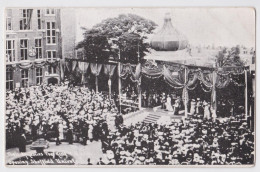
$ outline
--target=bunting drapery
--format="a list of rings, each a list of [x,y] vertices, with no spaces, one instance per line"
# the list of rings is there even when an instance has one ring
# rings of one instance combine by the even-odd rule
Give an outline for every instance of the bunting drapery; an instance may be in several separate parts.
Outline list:
[[[176,74],[178,75],[173,76],[175,75],[172,75],[171,71],[164,66],[163,67],[163,72],[164,78],[169,85],[174,88],[177,89],[183,88],[185,83],[179,79],[179,73]]]
[[[81,83],[83,83],[81,84],[85,83],[85,77],[84,76],[87,71],[88,67],[89,67],[89,63],[87,62],[78,62],[78,66],[79,70],[82,75]]]
[[[131,71],[132,73],[132,77],[131,78],[133,82],[138,82],[140,84],[141,71],[142,67],[141,69],[141,64],[139,63],[136,67],[135,72]]]
[[[65,64],[67,71],[71,72],[72,70],[72,62],[70,61],[66,61]]]
[[[72,71],[74,71],[75,70],[78,63],[77,61],[73,61],[72,64]]]
[[[62,82],[64,79],[64,70],[65,66],[63,65],[65,65],[65,61],[63,60],[61,60],[60,63],[60,74]]]
[[[46,61],[35,61],[34,64],[35,67],[38,68],[42,68],[46,63]]]
[[[33,65],[34,64],[29,62],[27,63],[22,63],[18,65],[20,67],[18,68],[24,69],[28,69],[32,67]]]
[[[163,76],[163,69],[159,68],[160,67],[143,66],[142,69],[142,74],[145,74],[143,75],[149,78],[153,78],[152,79],[158,78],[162,76]]]
[[[132,71],[132,67],[131,64],[127,63],[129,64],[124,64],[121,66],[120,73],[120,78],[125,80],[129,75],[133,73]]]
[[[221,75],[217,74],[216,79],[216,88],[222,89],[223,88],[227,87],[230,83],[230,77],[227,75]]]
[[[100,73],[102,68],[102,64],[91,63],[90,65],[91,73],[96,76],[99,76]]]
[[[114,73],[116,66],[116,65],[105,64],[104,67],[104,74],[108,76],[109,78],[110,79],[111,79]]]

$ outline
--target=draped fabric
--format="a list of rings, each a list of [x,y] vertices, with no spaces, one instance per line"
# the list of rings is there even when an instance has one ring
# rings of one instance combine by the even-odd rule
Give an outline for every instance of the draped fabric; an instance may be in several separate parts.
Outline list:
[[[89,63],[85,62],[78,62],[78,65],[79,71],[82,75],[81,83],[83,83],[81,84],[85,83],[85,77],[84,76],[87,71],[88,67],[89,67]]]
[[[78,62],[77,61],[73,61],[72,64],[72,71],[74,71],[76,67]]]
[[[202,73],[204,72],[200,70],[199,73],[198,78],[201,82],[203,84],[207,87],[210,88],[213,86],[213,76],[212,72],[210,73]]]
[[[133,79],[131,80],[134,82],[139,82],[140,81],[141,73],[141,68],[142,70],[140,62],[136,67],[136,69],[134,73],[132,70],[132,75]]]
[[[20,67],[18,68],[24,69],[28,69],[32,67],[33,63],[27,62],[29,63],[22,63],[18,65]]]
[[[37,68],[42,68],[46,63],[46,61],[35,61],[34,66]]]
[[[99,76],[100,73],[102,68],[102,64],[91,63],[90,65],[91,73],[96,76]]]
[[[177,76],[172,75],[171,71],[164,66],[163,67],[163,73],[165,81],[172,87],[176,89],[178,89],[183,88],[185,83],[181,80],[179,78],[179,72]]]
[[[149,67],[143,66],[142,69],[142,74],[144,74],[144,76],[151,78],[158,78],[162,76],[163,74],[163,69],[162,69],[158,67]]]
[[[65,64],[64,60],[61,60],[60,63],[60,73],[61,79],[63,82],[64,78],[64,64]]]
[[[188,74],[189,78],[188,76],[188,81],[186,85],[186,88],[189,90],[194,90],[196,87],[198,83],[197,80],[198,82],[198,72],[193,72],[192,74],[189,70]]]
[[[110,79],[111,79],[114,73],[116,66],[116,65],[105,64],[104,67],[104,74],[108,76],[109,78]]]
[[[223,75],[217,74],[216,79],[216,87],[220,89],[227,87],[230,83],[230,79],[229,75]]]
[[[87,62],[78,62],[78,66],[80,73],[86,73],[89,66],[89,63]]]
[[[71,72],[72,70],[72,62],[70,61],[66,61],[65,63],[67,71]]]
[[[120,73],[120,78],[125,79],[131,74],[133,73],[131,64],[124,64],[121,66]]]

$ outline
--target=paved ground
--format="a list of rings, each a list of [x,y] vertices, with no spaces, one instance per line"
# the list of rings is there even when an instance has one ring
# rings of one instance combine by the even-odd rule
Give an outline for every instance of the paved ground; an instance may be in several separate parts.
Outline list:
[[[107,160],[106,155],[103,155],[102,151],[101,150],[101,142],[98,142],[94,141],[85,146],[78,143],[73,143],[75,144],[71,145],[65,142],[58,146],[53,142],[50,142],[50,147],[45,151],[61,152],[66,153],[72,155],[75,159],[77,165],[84,164],[88,163],[87,162],[87,159],[90,158],[92,163],[95,165],[101,156],[105,162]],[[30,145],[27,145],[27,152],[24,154],[19,153],[19,152],[18,148],[16,148],[8,149],[6,152],[6,161],[7,163],[11,161],[16,158],[27,155],[31,155],[36,152],[34,151],[36,150],[30,150]]]

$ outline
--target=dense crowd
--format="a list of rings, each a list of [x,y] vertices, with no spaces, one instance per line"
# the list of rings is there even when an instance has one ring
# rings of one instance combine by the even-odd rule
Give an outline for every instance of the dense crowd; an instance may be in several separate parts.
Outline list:
[[[35,86],[27,88],[22,88],[7,92],[6,101],[6,131],[7,147],[13,147],[18,146],[20,151],[24,151],[26,142],[36,140],[40,137],[50,140],[54,138],[58,146],[61,142],[65,140],[72,144],[75,141],[81,142],[82,144],[86,145],[87,141],[98,140],[102,132],[103,133],[107,133],[108,129],[113,130],[114,126],[114,122],[121,123],[122,119],[117,113],[118,111],[114,101],[109,99],[108,96],[92,91],[87,88],[79,87],[69,87],[65,84],[61,85],[49,85]]]
[[[106,153],[109,160],[108,165],[118,164],[151,165],[217,165],[252,164],[254,161],[254,133],[247,127],[247,123],[242,121],[239,117],[227,119],[223,121],[218,120],[214,121],[203,118],[203,115],[195,115],[194,117],[178,121],[172,121],[170,125],[164,125],[141,123],[128,127],[124,126],[120,126],[115,133],[110,134],[106,139],[102,141],[102,150]]]
[[[219,119],[211,118],[210,104],[199,100],[191,100],[190,107],[190,116],[182,120],[174,120],[167,124],[138,123],[133,125],[128,126],[124,125],[123,117],[118,112],[118,108],[114,100],[110,100],[106,95],[92,91],[87,88],[79,87],[70,87],[64,84],[62,85],[44,85],[18,89],[7,92],[6,101],[6,135],[7,147],[19,147],[20,152],[24,152],[26,144],[30,141],[34,141],[40,138],[44,138],[48,140],[55,139],[57,145],[61,144],[61,141],[67,141],[71,144],[76,141],[84,145],[94,140],[101,141],[102,145],[101,149],[107,160],[100,159],[97,164],[100,165],[165,165],[217,165],[240,164],[253,164],[254,160],[254,133],[250,129],[242,116],[238,115],[228,118],[223,118]],[[91,159],[87,159],[87,164],[91,165]],[[167,109],[167,105],[161,104],[163,108]]]

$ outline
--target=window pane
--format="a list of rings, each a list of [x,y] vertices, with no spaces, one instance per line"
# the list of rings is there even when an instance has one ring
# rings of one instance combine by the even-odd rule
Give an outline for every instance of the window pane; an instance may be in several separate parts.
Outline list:
[[[47,22],[47,29],[50,29],[50,22]]]
[[[53,51],[53,58],[56,58],[56,51]]]
[[[55,29],[55,22],[52,22],[52,29]]]

